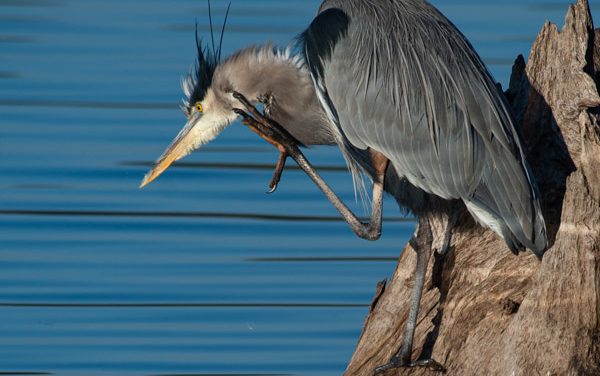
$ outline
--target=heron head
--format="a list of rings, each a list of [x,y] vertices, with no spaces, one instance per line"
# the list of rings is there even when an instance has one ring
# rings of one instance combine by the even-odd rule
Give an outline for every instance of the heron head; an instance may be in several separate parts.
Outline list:
[[[232,103],[233,99],[232,94],[213,87],[212,83],[220,61],[220,49],[212,52],[207,48],[203,46],[201,41],[197,37],[198,60],[188,77],[182,80],[182,86],[185,96],[182,108],[187,121],[184,127],[156,162],[154,166],[145,177],[140,186],[142,188],[149,184],[165,171],[172,163],[183,158],[203,145],[213,140],[229,125],[238,117],[233,111]]]

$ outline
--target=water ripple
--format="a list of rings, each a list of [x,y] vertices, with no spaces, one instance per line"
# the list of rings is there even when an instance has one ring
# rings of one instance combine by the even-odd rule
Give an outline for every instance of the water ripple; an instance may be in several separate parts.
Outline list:
[[[36,38],[28,36],[14,35],[0,35],[0,43],[33,43],[38,41]],[[11,18],[2,16],[4,17],[0,17],[0,22],[6,22],[15,21],[17,20],[12,20]]]
[[[181,308],[185,309],[192,308],[363,308],[369,306],[365,304],[341,303],[282,303],[260,302],[254,303],[250,302],[246,303],[45,303],[39,302],[30,303],[8,302],[1,302],[0,307],[7,308],[89,308],[93,309],[102,308],[120,309],[127,308],[142,308],[146,309],[153,308]]]
[[[0,6],[19,7],[52,7],[64,5],[64,1],[58,0],[0,0]]]
[[[191,374],[185,373],[187,374],[165,374],[149,375],[152,376],[293,376],[293,374],[278,374],[256,373],[195,373]]]
[[[0,79],[11,79],[18,78],[22,77],[17,73],[15,72],[5,71],[0,71]]]
[[[156,110],[165,110],[176,109],[178,105],[171,103],[152,103],[148,102],[144,103],[140,102],[98,102],[86,101],[64,100],[30,99],[0,99],[0,106],[25,106],[29,107],[33,106],[40,107],[78,108],[101,109],[133,109]]]
[[[298,34],[303,31],[306,25],[288,26],[279,25],[275,26],[269,25],[227,25],[227,33],[260,34]],[[196,26],[185,24],[173,24],[164,26],[163,28],[168,31],[179,32],[194,32]],[[198,31],[204,33],[210,33],[210,25],[198,25]]]
[[[177,162],[174,167],[190,169],[210,169],[229,170],[233,169],[240,170],[274,170],[274,164],[246,163],[222,163],[214,162],[216,163],[196,162],[191,163],[189,162]],[[331,172],[348,172],[348,168],[344,166],[312,166],[317,170]],[[143,167],[148,168],[153,166],[153,163],[149,162],[136,162],[133,161],[129,162],[122,162],[120,165],[130,167]],[[301,171],[301,167],[293,165],[295,166],[286,166],[286,170]],[[239,152],[243,150],[235,149],[231,150],[234,152]],[[260,149],[260,151],[265,151],[265,149]],[[271,149],[266,149],[266,151],[271,151]]]
[[[275,221],[300,222],[344,222],[343,218],[339,216],[324,216],[290,215],[263,214],[255,213],[231,213],[209,212],[158,212],[110,211],[94,211],[72,210],[0,210],[0,215],[29,216],[71,216],[94,217],[122,217],[167,218],[201,218],[224,219],[241,219],[252,220]],[[414,222],[414,218],[404,217],[387,217],[383,219],[387,222],[400,222],[405,223]],[[366,222],[367,218],[361,219]]]
[[[253,258],[245,260],[247,262],[279,263],[288,262],[319,262],[317,263],[326,262],[393,262],[397,261],[397,257],[278,257],[273,257],[271,258]]]

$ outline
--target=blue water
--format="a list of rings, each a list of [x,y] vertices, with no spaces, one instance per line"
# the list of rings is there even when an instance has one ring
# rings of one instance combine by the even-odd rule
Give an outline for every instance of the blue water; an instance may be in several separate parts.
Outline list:
[[[396,258],[413,231],[414,223],[403,220],[393,201],[387,201],[383,238],[375,244],[357,240],[306,176],[295,170],[286,171],[277,194],[264,195],[277,153],[238,123],[227,130],[217,141],[195,153],[141,192],[137,187],[150,164],[162,151],[185,122],[178,108],[181,95],[180,79],[194,61],[194,21],[209,39],[205,1],[0,0],[0,334],[0,373],[37,372],[64,375],[255,374],[340,375],[353,350],[377,282],[392,274]],[[566,3],[516,0],[493,3],[465,0],[435,2],[469,37],[499,81],[506,86],[514,56],[527,51],[546,18],[562,24]],[[225,36],[224,55],[249,44],[269,41],[285,46],[310,22],[319,2],[314,0],[250,1],[233,0],[229,30]],[[317,148],[307,153],[316,165],[334,167],[323,174],[344,199],[362,214],[362,205],[355,203],[351,181],[335,148]],[[213,0],[215,23],[221,23],[226,5],[224,1]]]

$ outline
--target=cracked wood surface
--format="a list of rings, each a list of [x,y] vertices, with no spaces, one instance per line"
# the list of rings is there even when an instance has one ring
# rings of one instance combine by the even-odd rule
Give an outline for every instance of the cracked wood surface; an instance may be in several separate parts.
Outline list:
[[[528,63],[521,57],[516,60],[507,96],[521,125],[530,163],[540,186],[551,246],[541,263],[530,253],[515,257],[494,233],[476,226],[464,215],[453,237],[451,253],[444,258],[431,258],[415,336],[412,359],[432,357],[446,366],[449,375],[600,375],[600,97],[598,93],[600,68],[600,31],[595,32],[587,0],[580,0],[569,7],[563,30],[550,23],[545,24],[533,46]],[[387,363],[400,347],[404,325],[407,315],[416,257],[408,244],[400,257],[396,271],[366,319],[363,332],[345,375],[371,375],[376,366]],[[385,375],[430,375],[432,371],[418,368],[388,371]]]

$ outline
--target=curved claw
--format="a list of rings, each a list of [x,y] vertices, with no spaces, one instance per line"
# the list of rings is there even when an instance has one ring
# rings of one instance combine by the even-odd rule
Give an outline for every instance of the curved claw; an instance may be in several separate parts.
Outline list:
[[[279,157],[275,169],[273,176],[269,184],[270,191],[266,193],[271,194],[277,190],[279,182],[280,182],[282,173],[285,168],[285,166],[288,155],[285,149],[281,148]]]
[[[250,117],[250,115],[245,111],[241,109],[237,108],[233,108],[233,112],[237,114],[238,116],[242,117],[243,120],[249,119]]]
[[[250,101],[242,94],[236,91],[235,90],[232,94],[234,98],[238,100],[246,109],[250,114],[258,119],[258,118],[262,117],[262,115]]]
[[[276,185],[271,186],[269,191],[265,192],[268,194],[272,194],[275,193],[278,187],[277,183]]]
[[[232,94],[234,98],[240,101],[242,101],[246,99],[245,96],[244,96],[240,93],[236,91],[233,91]]]

